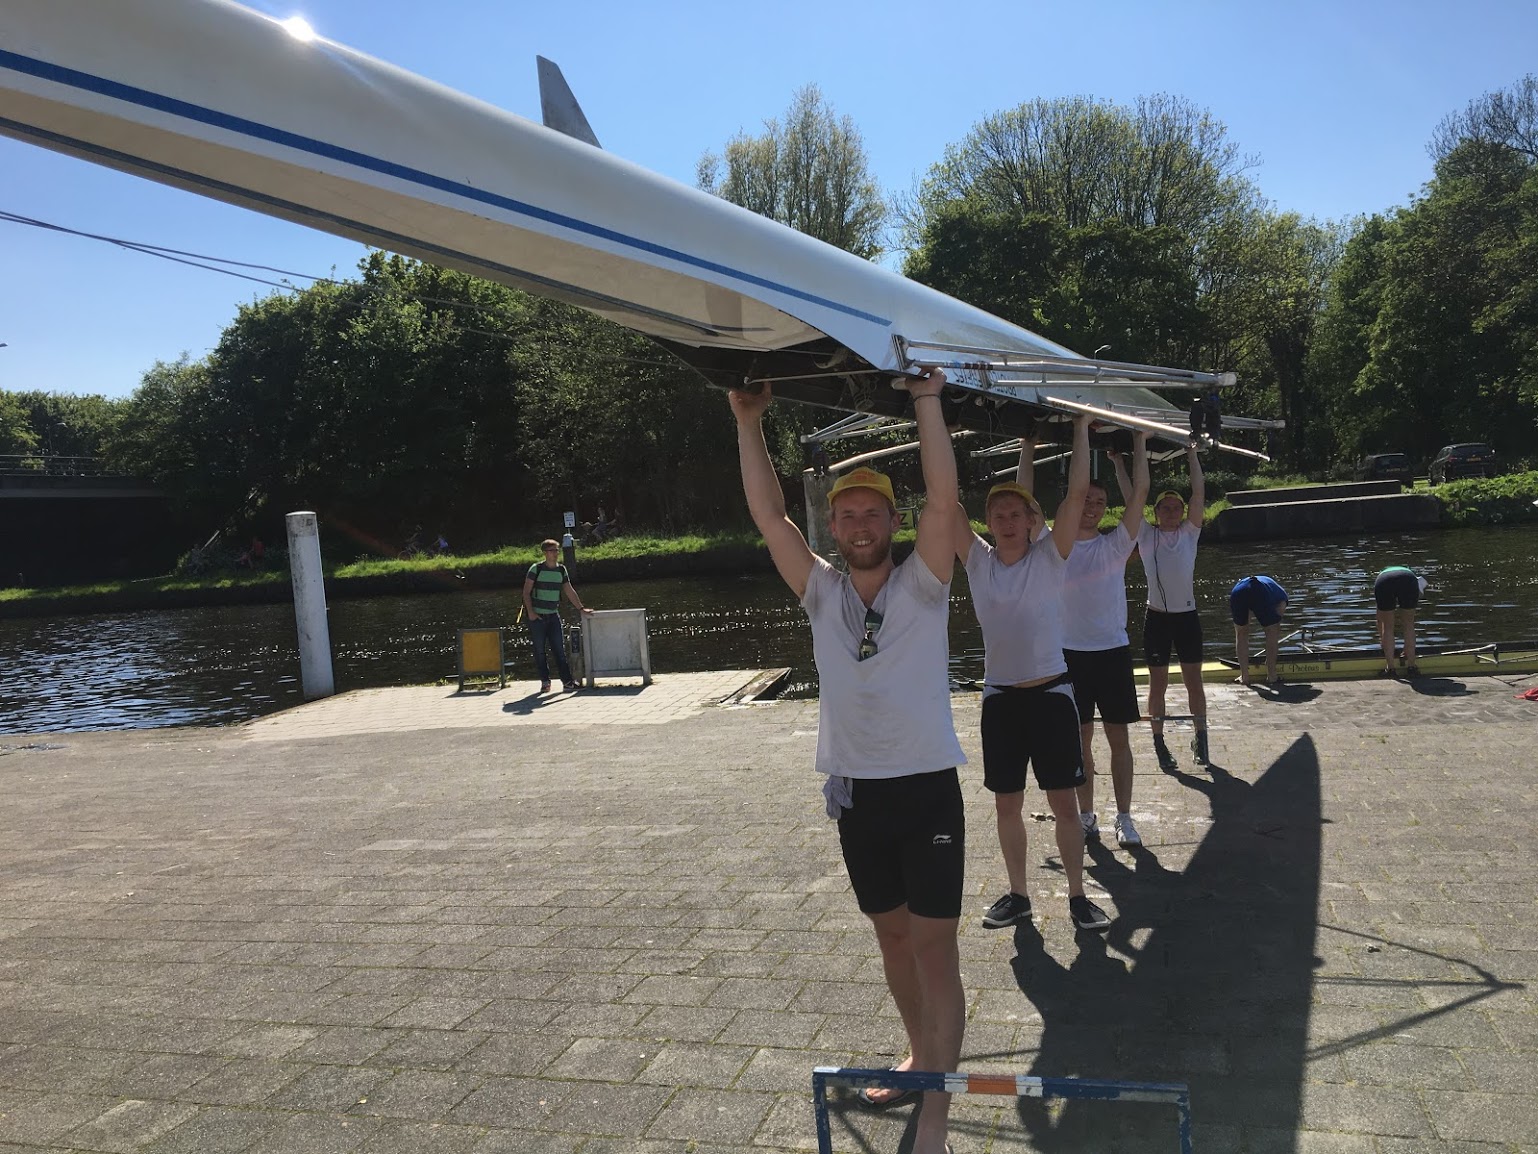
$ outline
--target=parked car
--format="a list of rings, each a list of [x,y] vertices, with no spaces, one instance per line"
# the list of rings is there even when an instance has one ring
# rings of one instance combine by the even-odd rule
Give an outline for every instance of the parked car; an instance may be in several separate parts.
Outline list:
[[[1363,481],[1396,480],[1405,488],[1413,485],[1413,475],[1408,456],[1403,453],[1379,453],[1366,456],[1359,465],[1357,471],[1357,479]]]
[[[1497,475],[1497,463],[1494,451],[1487,443],[1459,443],[1442,447],[1431,462],[1428,471],[1428,480],[1431,485],[1438,485],[1452,480],[1469,477],[1492,477]]]

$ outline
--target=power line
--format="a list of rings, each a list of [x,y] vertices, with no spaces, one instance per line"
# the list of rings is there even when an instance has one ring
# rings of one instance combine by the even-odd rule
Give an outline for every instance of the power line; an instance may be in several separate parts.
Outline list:
[[[0,221],[13,223],[108,244],[130,251],[272,287],[285,292],[297,293],[305,291],[302,287],[237,271],[241,269],[257,270],[312,282],[311,286],[343,287],[378,296],[398,295],[411,300],[495,318],[502,315],[496,309],[470,302],[406,292],[400,290],[283,269],[263,264],[236,260],[86,231],[0,209]],[[681,365],[701,374],[705,372],[680,360],[664,361],[597,355],[588,350],[591,357],[605,363],[676,369]],[[461,332],[515,342],[517,335],[467,325],[460,320]],[[543,348],[588,348],[581,342],[557,343],[545,342]],[[524,340],[525,345],[538,348],[535,342]]]

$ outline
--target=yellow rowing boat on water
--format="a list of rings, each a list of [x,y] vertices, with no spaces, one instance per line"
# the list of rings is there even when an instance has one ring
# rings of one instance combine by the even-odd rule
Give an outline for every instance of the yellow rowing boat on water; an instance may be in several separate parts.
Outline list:
[[[1418,650],[1416,664],[1420,675],[1430,677],[1457,677],[1479,675],[1521,676],[1538,672],[1538,642],[1493,643],[1467,648],[1428,648]],[[1278,655],[1277,674],[1285,681],[1359,680],[1376,678],[1385,665],[1379,648],[1335,649],[1312,646],[1304,642],[1300,648],[1285,649]],[[1234,658],[1203,662],[1203,681],[1232,681],[1237,677],[1238,663]],[[1263,656],[1251,659],[1250,678],[1254,683],[1265,684],[1267,672]],[[1147,683],[1148,670],[1140,666],[1134,671],[1138,683]],[[1396,662],[1399,675],[1407,673],[1401,656]],[[1178,680],[1178,672],[1172,671],[1172,680]]]

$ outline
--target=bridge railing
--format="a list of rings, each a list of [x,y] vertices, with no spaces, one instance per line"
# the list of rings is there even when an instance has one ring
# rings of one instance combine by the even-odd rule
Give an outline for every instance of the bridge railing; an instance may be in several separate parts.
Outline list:
[[[0,454],[0,474],[16,476],[104,476],[109,474],[102,459],[94,456],[84,456],[41,454]]]

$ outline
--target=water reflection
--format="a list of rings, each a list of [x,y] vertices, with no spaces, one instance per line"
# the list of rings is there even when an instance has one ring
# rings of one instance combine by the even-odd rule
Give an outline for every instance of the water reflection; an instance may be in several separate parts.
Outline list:
[[[0,659],[6,672],[0,691],[0,735],[235,722],[298,703],[301,699],[292,607],[273,604],[0,622]],[[1227,591],[1239,577],[1268,572],[1292,593],[1288,627],[1304,624],[1323,643],[1365,647],[1374,641],[1371,577],[1388,564],[1408,564],[1427,576],[1431,586],[1419,617],[1419,634],[1426,646],[1538,639],[1538,527],[1204,546],[1198,557],[1197,592],[1210,653],[1229,652],[1233,639],[1226,612]],[[665,673],[725,668],[791,667],[793,694],[815,693],[815,674],[805,617],[777,577],[770,574],[581,586],[586,603],[599,607],[647,607],[654,670]],[[533,676],[524,632],[512,628],[521,601],[518,590],[334,601],[330,614],[337,689],[428,683],[452,676],[457,628],[509,626],[509,655],[522,677]],[[959,681],[981,676],[981,640],[962,581],[958,580],[952,607],[952,675]],[[1141,642],[1142,574],[1136,563],[1127,570],[1134,646]]]

